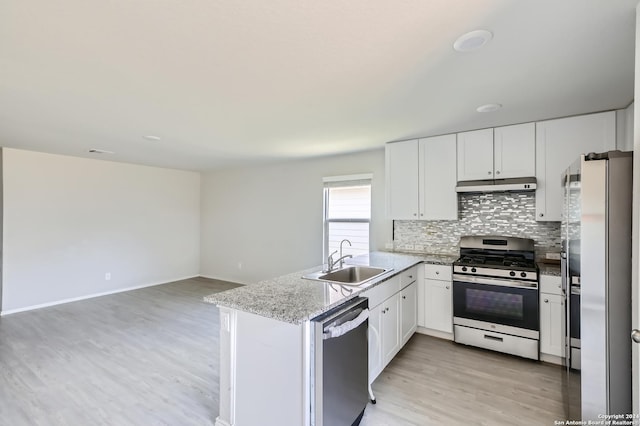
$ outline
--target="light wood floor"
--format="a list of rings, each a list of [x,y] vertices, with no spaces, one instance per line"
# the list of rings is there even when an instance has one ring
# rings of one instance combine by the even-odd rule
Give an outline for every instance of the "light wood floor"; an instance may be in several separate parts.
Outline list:
[[[428,336],[415,334],[412,338],[375,381],[373,387],[377,400],[377,405],[368,404],[361,426],[431,425],[553,425],[555,420],[565,420],[565,373],[562,367],[462,345]]]
[[[218,412],[218,316],[216,307],[201,300],[205,295],[235,287],[235,284],[198,278],[21,313],[0,317],[0,425],[22,426],[45,425],[93,426],[98,425],[212,425]]]
[[[234,284],[199,278],[12,315],[0,318],[0,425],[20,426],[25,425],[173,425],[213,425],[218,411],[218,315],[215,306],[201,302],[204,295],[232,288]],[[563,408],[562,368],[463,346],[416,334],[373,384],[379,404],[367,406],[362,426],[441,425],[471,424],[490,425],[552,425],[554,420],[564,419]]]

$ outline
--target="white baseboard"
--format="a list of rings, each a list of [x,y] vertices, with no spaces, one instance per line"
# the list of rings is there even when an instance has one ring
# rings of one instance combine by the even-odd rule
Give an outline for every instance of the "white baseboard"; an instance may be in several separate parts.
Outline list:
[[[218,276],[213,276],[200,274],[199,277],[210,279],[222,281],[239,284],[243,285],[247,285],[256,284],[253,282],[247,282],[241,281],[234,279],[230,279],[222,278]]]
[[[549,354],[541,353],[540,354],[540,361],[564,366],[565,364],[565,360],[564,358]]]
[[[224,420],[219,417],[216,417],[215,424],[215,426],[232,426],[231,424]]]
[[[450,340],[452,341],[454,338],[453,333],[448,333],[436,330],[426,328],[418,326],[416,330],[417,333],[423,334],[443,339]]]
[[[93,298],[113,294],[149,287],[166,284],[177,281],[189,279],[198,277],[198,275],[172,279],[168,281],[157,282],[118,289],[97,293],[71,298],[34,305],[32,305],[25,307],[0,311],[0,316],[4,316],[16,313],[54,306],[67,303]]]

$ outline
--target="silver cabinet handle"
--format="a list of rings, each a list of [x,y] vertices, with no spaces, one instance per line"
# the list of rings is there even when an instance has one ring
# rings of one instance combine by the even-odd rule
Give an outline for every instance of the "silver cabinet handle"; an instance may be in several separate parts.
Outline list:
[[[544,299],[544,303],[548,303],[550,301],[548,299]]]
[[[448,286],[444,287],[448,290],[450,287],[451,286]]]
[[[406,296],[402,296],[402,299],[406,299]]]
[[[420,216],[424,216],[423,212],[422,214],[421,212]]]
[[[543,217],[544,215],[545,214],[541,213],[540,212],[539,217]]]
[[[436,271],[436,275],[439,275],[439,271]]]
[[[640,330],[636,329],[634,329],[631,334],[631,336],[632,340],[636,343],[640,343]]]
[[[413,216],[417,216],[416,212],[415,214],[414,212]]]
[[[408,278],[413,279],[413,275],[408,275]]]
[[[499,176],[500,172],[501,171],[496,171],[496,175],[497,173]]]
[[[490,175],[493,173],[490,171],[487,173]]]

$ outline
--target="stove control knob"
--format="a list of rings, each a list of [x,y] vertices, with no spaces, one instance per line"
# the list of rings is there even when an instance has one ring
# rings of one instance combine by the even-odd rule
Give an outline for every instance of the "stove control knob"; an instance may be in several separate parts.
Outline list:
[[[514,277],[516,275],[514,271],[510,271],[509,274],[510,276]]]
[[[523,278],[526,278],[527,275],[526,272],[521,272],[520,276]]]
[[[464,266],[460,269],[464,272],[468,271],[467,270],[467,267],[465,266]]]
[[[476,268],[474,267],[472,267],[471,270],[472,273],[475,273],[476,272]]]

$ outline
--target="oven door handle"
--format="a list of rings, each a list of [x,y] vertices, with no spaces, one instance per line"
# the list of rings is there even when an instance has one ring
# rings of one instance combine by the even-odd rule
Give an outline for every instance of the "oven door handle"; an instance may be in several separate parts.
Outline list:
[[[520,281],[505,279],[493,278],[485,277],[473,276],[458,274],[453,274],[453,281],[457,281],[470,283],[481,284],[494,285],[508,287],[512,287],[533,290],[537,290],[538,286],[537,282]]]

